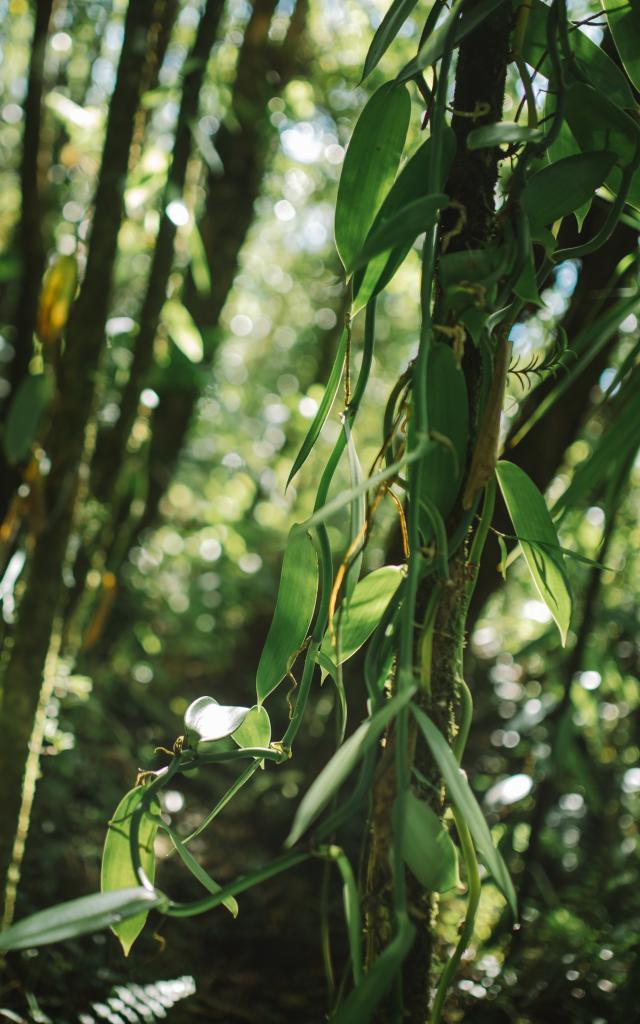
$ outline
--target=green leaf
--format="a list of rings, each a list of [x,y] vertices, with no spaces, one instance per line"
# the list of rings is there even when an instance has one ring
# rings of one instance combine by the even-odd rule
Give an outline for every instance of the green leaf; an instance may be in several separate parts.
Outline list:
[[[204,348],[202,335],[191,315],[184,305],[176,299],[166,300],[162,310],[161,317],[173,342],[191,363],[198,363],[202,360]]]
[[[209,893],[214,894],[218,893],[222,887],[204,870],[173,830],[163,823],[159,826],[168,833],[176,851],[185,865],[191,873]],[[227,896],[220,903],[236,918],[239,911],[238,904],[234,896]]]
[[[366,527],[366,496],[362,494],[357,496],[351,504],[350,513],[349,550],[352,544],[357,545],[351,555],[352,560],[347,571],[344,586],[345,594],[347,598],[351,596],[360,576],[362,566]],[[343,426],[347,440],[347,449],[349,468],[349,481],[352,488],[356,487],[363,481],[364,476],[358,456],[353,435],[346,417]]]
[[[562,554],[555,549],[558,545],[558,537],[543,496],[525,472],[513,463],[501,461],[496,465],[496,475],[516,534],[520,541],[524,557],[536,588],[541,598],[547,606],[559,629],[563,646],[565,645],[571,617],[572,599]]]
[[[568,123],[583,152],[609,151],[617,155],[618,164],[612,167],[605,180],[607,185],[615,195],[619,191],[622,174],[621,167],[626,167],[634,160],[639,129],[636,122],[596,89],[582,83],[575,83],[566,90],[565,109]],[[637,171],[633,176],[627,200],[635,209],[640,209],[640,176]]]
[[[184,717],[184,727],[188,743],[195,749],[201,749],[201,744],[214,742],[231,735],[238,729],[249,713],[249,709],[245,707],[227,706],[220,705],[213,697],[204,696],[197,699],[188,707]]]
[[[101,892],[108,893],[134,887],[138,882],[131,858],[130,845],[130,826],[133,813],[140,803],[144,793],[144,786],[138,786],[128,792],[120,802],[109,824],[102,857],[101,874]],[[152,883],[155,875],[155,863],[154,842],[158,826],[151,816],[145,813],[142,817],[139,828],[139,847],[141,866]],[[129,954],[130,949],[146,924],[147,910],[110,926],[119,940],[125,956]],[[150,810],[158,815],[160,810],[158,802],[152,802]]]
[[[335,664],[342,664],[356,653],[369,637],[377,625],[404,576],[404,566],[383,566],[367,575],[357,583],[350,598],[344,601],[336,614],[339,619],[340,627],[339,638],[340,642],[339,657],[337,659],[334,643],[329,632],[325,634],[320,651]]]
[[[621,0],[607,0],[606,4],[602,2],[603,9],[606,13],[609,26],[616,48],[626,72],[636,88],[640,91],[640,10],[637,5],[629,1],[625,3]]]
[[[405,861],[417,880],[430,892],[445,892],[460,886],[457,850],[445,826],[428,804],[418,798],[410,789],[405,796],[405,825],[403,839],[403,853]]]
[[[346,328],[341,335],[338,347],[329,378],[327,382],[323,396],[315,416],[298,453],[288,477],[286,487],[288,487],[292,480],[305,462],[312,450],[334,402],[343,373],[347,338]]]
[[[410,98],[406,88],[387,83],[377,90],[369,100],[358,119],[345,157],[338,190],[335,219],[335,236],[337,249],[347,273],[351,273],[353,261],[361,248],[386,193],[393,182],[403,149],[410,116]]]
[[[401,209],[423,196],[433,149],[432,139],[428,138],[404,165],[383,203],[373,223],[369,234],[376,232]],[[354,278],[354,296],[352,310],[353,316],[365,306],[371,297],[377,294],[387,285],[407,256],[413,242],[406,242],[389,253],[383,253],[372,259],[364,270],[356,271]],[[449,172],[456,150],[455,134],[449,126],[445,126],[442,140],[443,144],[441,178],[445,180]]]
[[[15,924],[0,934],[0,951],[6,951],[36,947],[72,938],[108,927],[121,926],[127,921],[141,916],[145,918],[150,910],[156,908],[162,911],[168,906],[168,898],[158,890],[148,890],[142,886],[86,896],[63,903],[32,915]]]
[[[271,725],[269,716],[264,706],[255,705],[251,708],[240,726],[232,734],[232,738],[240,747],[245,748],[269,747],[271,739]]]
[[[447,345],[439,342],[432,345],[428,355],[427,389],[429,429],[437,443],[430,446],[424,456],[422,477],[423,485],[422,499],[426,498],[430,500],[445,520],[452,508],[459,490],[466,460],[466,450],[468,435],[468,397],[464,375],[457,363],[453,350]],[[427,536],[431,531],[424,522],[421,527]]]
[[[362,248],[354,261],[352,269],[356,270],[365,265],[380,254],[399,247],[411,246],[419,234],[430,229],[435,223],[438,211],[448,203],[448,196],[440,194],[414,200],[381,224],[377,229],[370,232]]]
[[[416,6],[417,0],[393,0],[392,3],[375,33],[366,56],[362,77],[362,82],[377,65],[391,43],[395,38],[404,23]]]
[[[502,857],[494,845],[490,832],[481,810],[463,772],[460,768],[453,752],[436,726],[423,711],[412,704],[412,712],[442,775],[450,800],[464,818],[481,858],[508,902],[514,916],[517,916],[517,903],[512,881]]]
[[[51,374],[43,373],[30,375],[24,378],[18,387],[9,407],[4,431],[3,446],[8,461],[12,464],[20,462],[28,457],[33,443],[36,439],[43,414],[50,405],[54,392],[54,382]]]
[[[570,27],[569,38],[571,48],[577,59],[579,69],[599,92],[609,97],[611,101],[620,107],[633,109],[635,105],[633,94],[623,73],[599,45],[593,42],[585,32]],[[539,68],[539,73],[548,79],[552,73],[547,51],[547,19],[550,7],[541,0],[531,0],[529,14],[522,53],[527,63],[533,68]],[[565,61],[563,71],[569,85],[572,81],[572,69]],[[617,6],[616,0],[611,0],[611,6]]]
[[[416,57],[405,66],[397,77],[398,82],[408,81],[425,68],[433,64],[443,56],[449,31],[452,23],[458,16],[463,0],[457,0],[449,14],[430,35],[419,51]],[[505,0],[480,0],[474,6],[465,10],[459,18],[454,33],[454,46],[456,46],[491,14],[496,9],[503,4]]]
[[[607,150],[602,151],[581,153],[563,158],[540,170],[529,178],[524,188],[521,201],[529,219],[532,230],[551,224],[577,209],[593,197],[595,190],[604,182],[616,161],[616,153]]]
[[[541,129],[530,128],[525,125],[508,122],[500,122],[473,129],[467,137],[467,147],[470,151],[485,148],[490,148],[510,143],[521,143],[536,142],[543,138],[543,133]]]
[[[318,564],[315,549],[309,535],[294,525],[289,534],[285,551],[274,615],[257,670],[256,684],[257,700],[259,705],[272,693],[289,671],[291,662],[304,643],[315,607],[318,584]]]
[[[407,690],[395,696],[358,727],[355,731],[338,749],[331,759],[316,778],[303,798],[297,810],[291,830],[285,845],[289,847],[295,844],[322,811],[334,793],[338,791],[358,762],[376,742],[386,727],[409,701],[416,688],[410,686]]]
[[[333,1024],[368,1024],[376,1008],[389,990],[400,971],[402,964],[413,944],[416,930],[408,920],[403,917],[398,931],[393,939],[372,965],[360,982],[330,1019]]]

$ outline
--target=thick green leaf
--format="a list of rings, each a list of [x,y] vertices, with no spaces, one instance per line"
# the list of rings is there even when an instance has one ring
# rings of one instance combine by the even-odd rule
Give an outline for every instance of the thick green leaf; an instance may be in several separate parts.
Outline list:
[[[510,122],[501,122],[487,125],[471,130],[467,138],[467,146],[469,150],[475,150],[493,147],[511,143],[523,143],[539,141],[543,136],[542,130],[528,127],[524,125]]]
[[[582,83],[575,83],[566,90],[565,105],[567,121],[583,152],[590,153],[605,150],[617,154],[618,162],[609,172],[605,180],[607,185],[616,195],[619,191],[622,174],[621,167],[626,167],[633,161],[640,128],[632,118],[621,110],[604,95],[590,86]],[[637,171],[633,176],[627,200],[635,209],[640,209],[640,175]]]
[[[451,839],[447,829],[428,804],[418,798],[410,789],[405,796],[405,826],[403,840],[403,853],[405,861],[417,880],[430,892],[446,892],[460,885],[457,850]]]
[[[546,155],[550,163],[555,163],[567,157],[580,153],[581,149],[566,120],[563,119],[557,136],[548,149]],[[592,204],[592,197],[573,211],[579,230],[581,231]],[[545,97],[544,112],[545,119],[552,117],[555,110],[555,96],[548,92]],[[552,235],[549,241],[550,245],[545,245],[546,254],[549,255],[556,249],[557,241]],[[536,240],[540,241],[539,232],[546,229],[538,229]]]
[[[197,699],[188,707],[184,717],[184,724],[185,732],[189,745],[196,749],[200,749],[202,743],[210,743],[231,735],[238,729],[249,713],[249,709],[245,707],[227,706],[220,705],[214,698],[204,696]]]
[[[425,186],[428,177],[433,145],[430,138],[425,141],[405,164],[384,201],[371,227],[370,235],[380,230],[384,223],[412,202],[424,196]],[[352,311],[354,315],[365,306],[371,297],[377,294],[387,285],[407,256],[413,242],[406,242],[389,253],[382,253],[372,260],[364,271],[356,271],[354,278],[354,295]],[[443,137],[441,180],[446,180],[456,151],[455,133],[446,125]]]
[[[616,48],[626,72],[636,89],[640,90],[640,10],[636,0],[607,0],[606,4],[602,1],[602,6],[606,13],[609,26]]]
[[[364,108],[356,125],[345,157],[337,195],[335,222],[335,236],[337,249],[347,273],[351,272],[353,262],[363,244],[384,197],[395,177],[404,144],[410,116],[410,99],[407,89],[388,82],[375,92]]]
[[[322,400],[295,460],[287,480],[286,488],[305,462],[312,450],[334,402],[343,373],[347,338],[346,328],[342,333],[329,378],[326,385]]]
[[[268,747],[271,740],[271,725],[269,716],[264,706],[254,705],[249,711],[239,728],[232,733],[232,738],[240,747],[249,748]]]
[[[558,537],[544,498],[526,473],[513,463],[501,461],[496,465],[496,474],[515,532],[519,539],[525,559],[537,591],[551,613],[559,629],[563,646],[565,645],[571,617],[572,599],[562,554],[558,549]]]
[[[452,349],[444,343],[435,343],[429,351],[427,386],[429,429],[436,443],[430,446],[424,456],[422,477],[423,487],[421,498],[430,499],[444,520],[450,512],[459,490],[466,459],[466,449],[468,434],[468,395],[463,373],[457,363]],[[421,527],[426,536],[431,535],[431,528],[424,522]]]
[[[417,0],[394,0],[375,33],[367,54],[364,65],[362,80],[366,78],[377,65],[391,43],[395,38],[416,5]]]
[[[425,68],[433,64],[442,57],[445,49],[446,41],[452,22],[457,18],[457,25],[454,32],[454,45],[456,46],[492,13],[497,8],[503,4],[506,0],[481,0],[473,6],[466,9],[458,19],[458,16],[463,0],[457,0],[449,14],[429,37],[419,51],[416,57],[405,66],[398,76],[397,81],[402,82],[408,81]]]
[[[30,375],[24,378],[18,387],[9,407],[4,431],[3,446],[8,461],[13,464],[20,462],[27,458],[37,435],[42,416],[50,404],[54,393],[53,375],[47,373]]]
[[[331,1024],[368,1024],[376,1008],[389,990],[400,971],[403,962],[413,944],[415,933],[415,929],[408,919],[403,919],[401,926],[394,938],[372,965],[359,984],[350,994],[334,1015],[330,1018]]]
[[[326,633],[321,646],[321,652],[335,664],[341,664],[350,658],[367,640],[379,622],[389,602],[396,591],[404,575],[404,568],[400,566],[383,566],[364,577],[356,585],[350,598],[344,601],[336,614],[339,619],[339,658],[337,658],[334,642],[329,632]]]
[[[102,857],[101,874],[101,892],[107,893],[135,887],[139,881],[133,867],[130,850],[130,828],[132,814],[139,804],[144,793],[144,787],[138,786],[127,793],[120,802],[109,824]],[[141,866],[152,883],[155,875],[155,863],[154,842],[158,826],[151,816],[144,814],[140,822],[139,833],[139,847]],[[130,950],[145,924],[147,915],[146,911],[111,925],[112,930],[119,940],[126,957]],[[152,802],[151,812],[159,815],[160,809],[156,802]]]
[[[162,310],[162,319],[172,340],[191,363],[198,363],[202,360],[204,348],[202,335],[191,315],[184,305],[176,299],[166,300]]]
[[[309,535],[293,525],[288,537],[274,615],[257,670],[256,684],[257,700],[260,705],[279,684],[289,671],[291,662],[304,643],[315,607],[318,584],[318,564],[315,549]]]
[[[517,913],[517,903],[512,881],[502,857],[494,845],[490,832],[481,810],[463,772],[460,768],[453,752],[436,726],[423,711],[412,704],[412,710],[418,725],[440,770],[450,799],[465,820],[481,858],[505,897],[515,917]]]
[[[399,247],[411,246],[420,233],[426,231],[434,225],[438,211],[448,203],[447,195],[439,194],[414,200],[381,224],[379,228],[370,232],[361,250],[355,259],[353,265],[354,270],[364,266],[380,254]]]
[[[603,49],[591,40],[587,34],[578,29],[571,29],[569,35],[571,48],[577,59],[579,69],[597,90],[610,98],[617,106],[632,109],[635,104],[633,94],[623,73],[608,56]],[[531,0],[526,32],[522,52],[527,63],[534,68],[539,68],[539,73],[548,79],[551,73],[551,67],[547,51],[547,19],[550,7],[541,0]],[[572,82],[572,68],[565,62],[563,70],[568,82]],[[610,6],[617,6],[617,0],[611,0]]]
[[[157,908],[164,911],[169,902],[166,896],[158,890],[148,890],[142,887],[136,887],[86,896],[63,903],[32,915],[15,924],[0,934],[0,951],[6,951],[36,947],[72,938],[108,927],[118,927],[131,918],[146,917],[150,909]]]
[[[550,224],[576,210],[593,197],[594,192],[605,180],[616,162],[616,153],[604,150],[597,152],[585,152],[566,157],[543,168],[528,179],[522,194],[522,204],[528,217],[532,230]]]
[[[406,691],[392,698],[370,718],[364,721],[346,741],[341,745],[331,759],[316,778],[303,798],[297,810],[291,831],[285,843],[289,847],[295,844],[321,812],[333,795],[344,783],[358,762],[377,740],[387,726],[408,702],[415,691],[415,687],[409,687]]]

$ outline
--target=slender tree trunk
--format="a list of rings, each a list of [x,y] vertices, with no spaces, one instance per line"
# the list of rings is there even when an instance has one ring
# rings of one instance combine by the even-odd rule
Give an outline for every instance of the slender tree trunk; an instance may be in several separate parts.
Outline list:
[[[42,675],[49,655],[55,660],[56,619],[63,588],[63,576],[85,446],[85,434],[91,415],[108,311],[110,284],[115,260],[130,147],[153,8],[152,0],[136,0],[129,4],[118,71],[109,113],[84,282],[69,321],[65,350],[58,378],[58,392],[46,447],[52,468],[46,482],[47,523],[36,540],[11,649],[5,653],[0,710],[0,733],[3,737],[4,770],[0,776],[0,818],[4,824],[0,836],[0,885],[9,880],[3,915],[5,924],[10,920],[33,795],[42,730],[33,726],[42,720],[42,711],[56,672],[49,659],[45,680]]]

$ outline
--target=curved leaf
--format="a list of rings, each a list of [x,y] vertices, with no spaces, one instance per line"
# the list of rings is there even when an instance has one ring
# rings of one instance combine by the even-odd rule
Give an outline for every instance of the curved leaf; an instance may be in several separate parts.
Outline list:
[[[538,141],[543,137],[543,133],[540,129],[530,128],[522,124],[507,122],[501,122],[487,125],[472,130],[467,137],[467,149],[474,150],[498,146],[509,143],[524,143]]]
[[[185,713],[184,720],[185,733],[190,746],[198,749],[201,743],[217,741],[231,735],[238,729],[250,711],[247,707],[225,706],[221,705],[213,698],[204,696],[197,699],[190,705]]]
[[[438,211],[448,203],[448,196],[440,194],[414,200],[383,223],[377,230],[370,232],[362,248],[355,259],[353,265],[354,270],[360,268],[378,255],[396,247],[405,246],[411,247],[418,235],[432,227],[435,221]]]
[[[517,903],[512,881],[502,857],[494,845],[489,829],[475,797],[471,790],[464,773],[460,768],[454,754],[439,730],[423,711],[412,704],[412,712],[442,775],[450,799],[465,820],[482,860],[505,897],[515,917],[517,913]]]
[[[571,617],[572,599],[562,553],[558,549],[558,537],[543,496],[525,472],[513,463],[501,461],[496,465],[496,474],[515,532],[519,539],[523,554],[535,586],[541,598],[547,606],[559,629],[563,646],[565,645]]]
[[[404,566],[383,566],[367,575],[357,583],[350,598],[344,600],[337,613],[340,617],[339,648],[339,657],[337,658],[333,640],[329,632],[325,634],[320,651],[335,664],[342,664],[356,653],[373,632],[404,576]]]
[[[103,851],[101,869],[101,892],[106,893],[134,887],[139,883],[131,860],[130,845],[130,827],[132,814],[139,804],[144,793],[144,786],[138,786],[128,792],[120,802],[109,823]],[[158,826],[151,816],[144,814],[140,822],[139,831],[139,848],[141,865],[152,883],[155,875],[155,863],[154,842]],[[135,916],[131,916],[111,926],[121,945],[126,957],[145,924],[147,915],[145,911]],[[158,802],[152,802],[151,809],[154,814],[160,814]]]
[[[318,564],[315,549],[309,535],[294,524],[288,536],[274,615],[257,670],[256,683],[257,702],[259,706],[279,684],[288,672],[291,662],[304,643],[315,607],[318,584]]]
[[[574,211],[593,198],[595,190],[605,181],[616,161],[616,153],[606,150],[596,152],[579,153],[565,157],[540,170],[529,178],[524,188],[521,200],[533,231],[540,227],[550,224]]]
[[[162,911],[168,904],[168,898],[158,890],[148,890],[142,887],[135,887],[78,898],[37,913],[15,924],[0,934],[0,950],[5,951],[36,947],[72,938],[108,927],[114,927],[142,914],[145,918],[150,910],[156,908]]]
[[[354,259],[361,248],[386,193],[393,182],[403,149],[410,116],[410,99],[407,89],[388,82],[375,92],[364,108],[356,124],[345,158],[338,188],[335,218],[335,237],[337,250],[347,273],[351,272]]]
[[[232,734],[232,739],[241,747],[247,748],[268,747],[271,740],[271,725],[269,716],[264,706],[255,705],[249,711],[241,725]]]
[[[417,0],[394,0],[375,33],[366,56],[362,77],[362,82],[376,66],[390,45],[417,4]]]
[[[403,839],[403,854],[406,863],[419,882],[430,892],[445,892],[460,886],[457,850],[445,826],[428,804],[417,797],[410,789],[405,795],[405,825]]]
[[[425,68],[435,63],[443,55],[447,37],[451,24],[458,16],[463,0],[457,0],[448,15],[428,38],[419,51],[416,57],[405,66],[397,77],[398,82],[408,81]],[[506,0],[480,0],[475,5],[464,10],[457,23],[454,36],[455,47],[490,15],[497,8],[503,4]]]
[[[312,450],[334,402],[343,373],[347,338],[346,328],[341,335],[337,351],[321,402],[292,467],[288,477],[286,486],[287,488],[308,457]]]
[[[602,6],[606,13],[609,26],[614,42],[622,63],[628,75],[636,88],[640,91],[640,9],[629,0],[625,3],[620,0],[607,0]]]
[[[285,844],[289,847],[295,844],[317,817],[329,801],[334,793],[340,788],[363,755],[375,743],[386,727],[409,701],[415,691],[415,687],[409,687],[406,691],[392,698],[370,718],[364,721],[346,741],[341,745],[331,759],[316,778],[303,798],[297,810],[291,830]]]

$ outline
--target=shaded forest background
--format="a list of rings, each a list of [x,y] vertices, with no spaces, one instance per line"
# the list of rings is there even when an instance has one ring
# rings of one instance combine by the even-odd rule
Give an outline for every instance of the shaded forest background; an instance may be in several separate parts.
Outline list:
[[[18,816],[16,777],[31,747],[31,783],[40,772],[26,841],[16,915],[96,889],[106,821],[139,769],[156,766],[155,746],[173,744],[188,704],[203,693],[229,704],[251,704],[256,665],[273,609],[284,542],[290,523],[309,514],[322,451],[314,453],[302,474],[285,490],[291,463],[320,401],[341,331],[347,299],[332,238],[336,186],[350,130],[377,77],[358,86],[363,57],[385,7],[376,3],[158,0],[138,3],[4,0],[2,12],[0,139],[0,390],[5,428],[0,466],[3,674],[1,711],[3,808]],[[521,893],[523,924],[512,936],[492,883],[484,885],[474,959],[460,975],[451,1021],[591,1022],[634,1018],[638,980],[637,822],[640,787],[638,705],[638,465],[622,489],[614,474],[563,521],[562,544],[611,568],[570,564],[580,608],[566,653],[560,648],[546,606],[533,599],[517,562],[502,583],[497,538],[491,538],[474,606],[467,671],[477,706],[466,766]],[[110,934],[8,958],[0,983],[0,1019],[63,1022],[110,1020],[320,1021],[326,997],[318,924],[321,870],[315,865],[244,895],[236,922],[223,911],[149,930],[126,962]],[[559,266],[542,310],[513,329],[515,369],[546,350],[559,323],[571,338],[592,329],[600,350],[549,415],[510,455],[554,500],[616,423],[616,405],[601,406],[603,394],[638,375],[637,224],[627,218],[598,254]],[[294,762],[263,773],[198,842],[200,860],[221,883],[278,853],[300,795],[334,748],[330,683],[316,693]],[[379,302],[376,358],[359,425],[358,450],[368,465],[380,447],[380,408],[416,346],[418,256],[403,267]],[[82,285],[62,349],[59,337],[36,322],[42,276],[56,255],[77,258]],[[166,793],[164,811],[187,832],[232,781],[222,766]],[[504,427],[522,421],[552,383],[512,373]],[[54,375],[57,397],[31,390],[20,425],[32,430],[25,450],[11,443],[10,409],[27,380]],[[368,569],[399,558],[394,509],[388,508],[365,551]],[[192,884],[169,857],[162,869],[175,896],[188,898]],[[441,943],[454,941],[460,908],[452,896],[443,916]],[[335,888],[335,961],[339,980],[344,949],[339,891]],[[356,663],[347,676],[355,707],[366,698]],[[419,25],[410,17],[400,34],[410,57]],[[3,871],[16,853],[8,828],[0,844]],[[334,416],[321,434],[326,450],[340,428]],[[269,712],[282,729],[288,715],[284,699]],[[640,441],[636,426],[624,452],[633,461]],[[119,74],[126,18],[131,50]],[[585,18],[598,8],[579,2],[571,15]],[[597,226],[605,205],[596,201],[587,217]],[[515,112],[520,93],[513,75],[508,100]],[[420,137],[418,105],[411,130]]]

